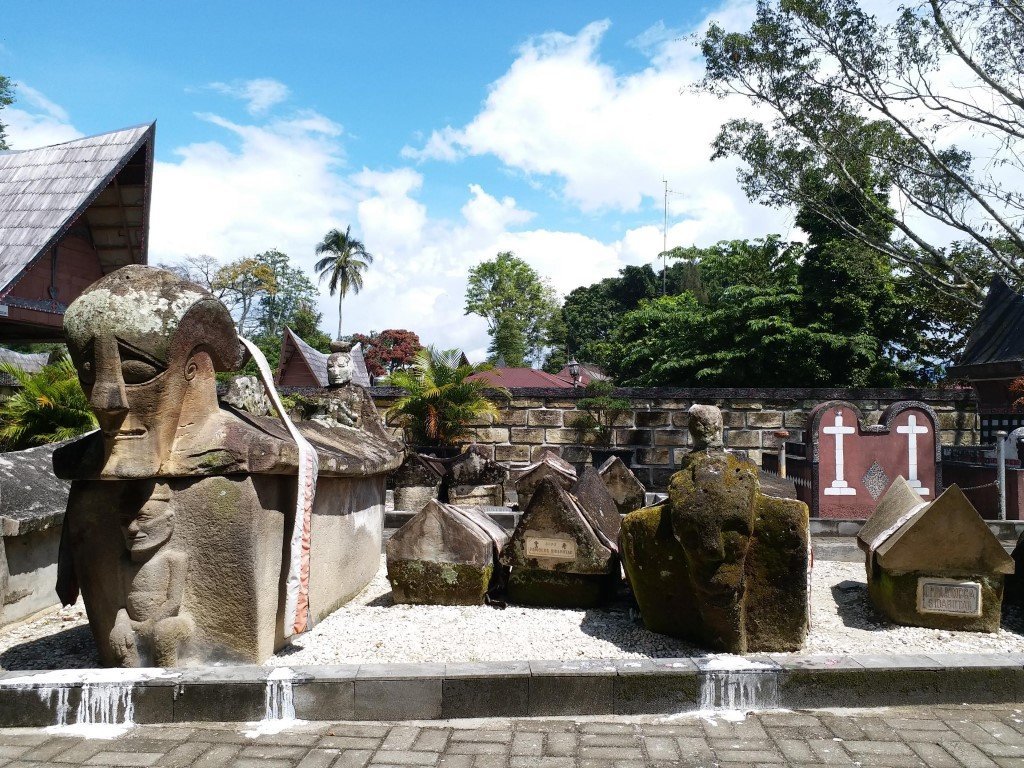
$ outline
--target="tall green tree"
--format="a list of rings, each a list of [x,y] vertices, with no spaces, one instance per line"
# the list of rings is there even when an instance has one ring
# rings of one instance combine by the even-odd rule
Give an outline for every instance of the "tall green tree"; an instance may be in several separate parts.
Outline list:
[[[351,236],[350,225],[343,234],[339,229],[331,229],[317,245],[315,251],[317,255],[327,254],[315,263],[314,269],[319,275],[321,282],[325,277],[329,278],[329,295],[338,294],[339,304],[338,339],[342,336],[342,303],[349,291],[357,295],[363,287],[363,273],[374,260],[361,241]]]
[[[275,290],[260,297],[255,313],[261,334],[279,338],[287,326],[294,326],[296,314],[302,311],[309,313],[316,305],[318,294],[316,287],[305,272],[298,268],[292,266],[288,256],[275,248],[254,256],[256,261],[270,268],[274,276]]]
[[[989,273],[997,270],[1018,284],[1024,283],[1024,200],[1020,182],[1024,172],[1024,16],[1019,3],[982,0],[924,0],[900,6],[894,23],[882,23],[855,0],[759,0],[752,25],[746,31],[729,31],[712,23],[701,44],[707,68],[701,87],[720,96],[739,93],[757,105],[767,120],[739,119],[726,122],[714,144],[714,156],[740,159],[739,179],[749,198],[765,204],[806,209],[906,271],[942,301],[969,311],[979,308]],[[892,188],[898,192],[902,208],[895,212],[877,192]],[[966,135],[981,151],[977,158],[956,139]],[[817,174],[827,181],[825,195],[806,179]],[[947,245],[945,231],[964,241],[958,245]],[[835,205],[835,191],[849,200]],[[864,185],[866,163],[873,183]],[[949,87],[952,71],[957,87]]]
[[[510,367],[522,367],[528,362],[543,363],[545,350],[558,333],[560,304],[554,289],[530,265],[510,252],[501,252],[492,260],[483,262],[470,269],[465,298],[465,314],[477,314],[486,320],[491,340],[489,351],[492,363],[500,360]]]
[[[13,84],[7,76],[0,75],[0,111],[14,102],[14,93]],[[7,150],[9,148],[6,142],[6,127],[2,121],[0,121],[0,150]]]
[[[497,407],[484,391],[491,387],[487,382],[469,379],[472,374],[490,367],[486,364],[477,365],[461,364],[462,352],[456,349],[440,350],[428,345],[415,354],[411,368],[398,370],[390,376],[390,384],[405,390],[405,394],[388,409],[388,417],[405,428],[407,439],[412,445],[435,446],[453,446],[471,433],[470,422],[486,415],[497,415]],[[508,397],[507,391],[499,388],[497,394]]]
[[[17,450],[64,440],[83,434],[96,428],[97,422],[87,398],[79,383],[77,370],[69,357],[66,356],[34,373],[30,373],[8,363],[0,364],[0,370],[15,379],[21,385],[12,396],[0,403],[0,445],[5,450]]]

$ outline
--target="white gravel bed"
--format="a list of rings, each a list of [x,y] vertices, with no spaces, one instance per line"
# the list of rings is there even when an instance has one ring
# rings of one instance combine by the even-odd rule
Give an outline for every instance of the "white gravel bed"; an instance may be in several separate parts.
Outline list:
[[[644,630],[626,605],[590,610],[541,609],[510,606],[506,608],[393,605],[382,557],[380,571],[360,595],[268,661],[268,665],[311,665],[369,663],[498,661],[502,660],[675,657],[705,655],[704,651],[689,644]],[[804,649],[795,655],[1024,652],[1024,614],[1015,606],[1004,606],[1003,628],[995,634],[942,631],[894,625],[878,615],[868,600],[862,563],[817,561],[812,580],[812,626]],[[97,666],[98,660],[80,604],[12,629],[0,630],[0,667],[8,669],[41,669]]]

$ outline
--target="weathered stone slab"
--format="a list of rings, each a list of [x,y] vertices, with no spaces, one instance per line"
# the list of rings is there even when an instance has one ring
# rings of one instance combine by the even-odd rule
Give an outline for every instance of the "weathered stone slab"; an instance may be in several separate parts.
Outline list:
[[[504,500],[503,487],[499,484],[492,485],[460,485],[450,487],[448,491],[448,503],[460,506],[503,506]]]
[[[900,624],[945,629],[996,632],[1000,628],[1002,595],[1005,575],[1014,573],[1014,562],[957,485],[951,486],[932,502],[922,501],[917,489],[899,476],[881,500],[875,513],[864,525],[858,535],[858,544],[865,553],[869,595],[876,607],[891,620]]]
[[[600,475],[614,499],[620,515],[624,515],[637,510],[643,507],[646,489],[618,456],[611,456],[599,468]]]
[[[400,603],[451,605],[469,605],[482,604],[494,578],[504,582],[503,568],[498,561],[498,554],[508,541],[508,534],[479,509],[455,506],[431,500],[420,512],[398,530],[386,544],[387,568],[394,601]]]
[[[591,525],[599,534],[603,544],[617,554],[621,519],[615,500],[596,469],[591,466],[586,466],[571,491]]]

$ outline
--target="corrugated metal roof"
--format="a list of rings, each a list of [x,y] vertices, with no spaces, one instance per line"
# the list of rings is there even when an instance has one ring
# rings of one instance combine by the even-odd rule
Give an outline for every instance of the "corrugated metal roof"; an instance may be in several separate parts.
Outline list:
[[[4,292],[50,245],[54,243],[100,194],[154,132],[154,124],[147,124],[36,149],[0,152],[0,293]],[[129,225],[145,229],[145,211],[140,220]],[[144,195],[141,205],[148,205],[148,196]]]
[[[565,378],[537,369],[518,367],[498,367],[472,374],[467,380],[484,381],[495,387],[518,388],[572,388],[573,384],[571,378]]]
[[[294,345],[298,353],[303,357],[320,386],[326,388],[329,384],[327,369],[328,355],[315,349],[303,340],[289,328],[286,328],[282,349],[283,354],[285,341],[290,340]],[[352,382],[361,386],[370,387],[371,383],[361,344],[357,344],[350,349],[354,369]]]
[[[1004,363],[1016,363],[1024,360],[1024,296],[1012,290],[1002,278],[997,275],[993,279],[979,315],[960,360],[950,371],[953,375],[971,375],[970,367]]]
[[[42,369],[49,361],[49,353],[45,352],[37,353],[21,353],[0,346],[0,363],[7,363],[15,367],[30,373],[35,373]],[[13,387],[20,387],[20,383],[6,372],[0,370],[0,386]]]

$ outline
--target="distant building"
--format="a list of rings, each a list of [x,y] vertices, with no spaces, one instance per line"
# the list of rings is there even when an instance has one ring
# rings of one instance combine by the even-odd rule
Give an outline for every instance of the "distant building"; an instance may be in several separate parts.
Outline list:
[[[574,384],[568,365],[555,375],[538,369],[519,367],[497,367],[471,375],[468,380],[482,380],[495,387],[516,388],[572,388]],[[605,380],[609,378],[600,368],[594,365],[581,363],[579,386],[584,387],[593,380]]]
[[[280,359],[276,380],[279,386],[323,388],[328,387],[327,360],[329,355],[315,349],[295,334],[290,328],[286,328],[282,340]],[[354,367],[353,383],[366,387],[372,386],[361,345],[357,344],[350,350]]]
[[[34,353],[20,353],[0,346],[0,363],[5,363],[28,373],[36,373],[50,362],[50,354],[46,352]],[[22,386],[17,379],[4,371],[0,371],[0,399],[7,397]]]
[[[148,229],[155,134],[155,122],[37,149],[0,152],[0,341],[61,341],[63,337],[63,314],[67,306],[91,283],[113,270],[130,263],[147,264]]]

